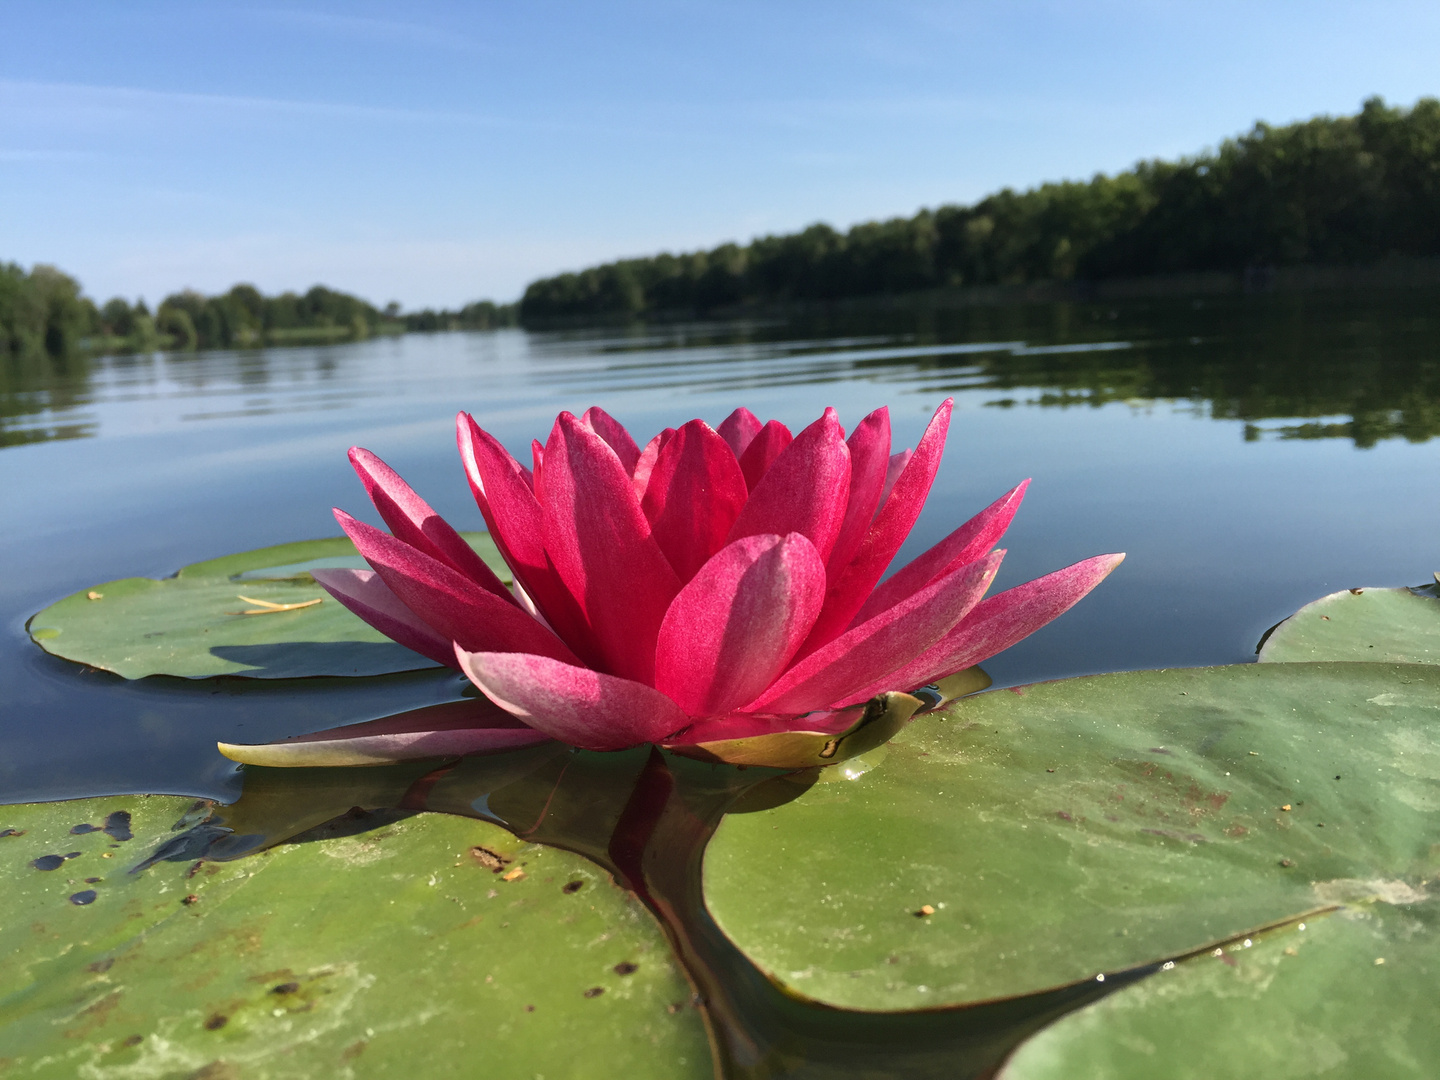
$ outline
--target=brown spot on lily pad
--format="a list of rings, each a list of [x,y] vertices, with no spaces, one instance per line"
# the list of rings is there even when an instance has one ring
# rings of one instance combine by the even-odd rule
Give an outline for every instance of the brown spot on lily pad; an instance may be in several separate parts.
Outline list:
[[[626,976],[634,973],[638,968],[638,964],[628,961],[624,961],[614,965],[613,970],[617,975]]]
[[[603,987],[595,986],[584,991],[582,996],[588,999],[601,996],[605,991]]]

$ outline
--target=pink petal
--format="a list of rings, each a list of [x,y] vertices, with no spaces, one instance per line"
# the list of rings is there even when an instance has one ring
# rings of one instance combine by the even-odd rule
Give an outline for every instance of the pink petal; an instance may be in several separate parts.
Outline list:
[[[853,727],[863,717],[863,710],[853,708],[839,711],[816,711],[801,715],[778,714],[734,713],[723,716],[702,718],[665,741],[667,746],[683,746],[701,743],[754,737],[792,731],[811,732],[834,735]]]
[[[788,447],[793,438],[789,429],[777,421],[771,420],[764,425],[749,442],[744,452],[738,458],[749,489],[753,490],[778,456]]]
[[[454,756],[511,750],[548,741],[550,737],[524,724],[485,698],[440,704],[368,722],[334,728],[268,744],[219,744],[220,751],[231,759],[247,764],[275,767],[349,766],[371,765],[429,757]],[[459,665],[452,655],[451,666]]]
[[[827,574],[835,580],[854,557],[870,527],[879,504],[888,466],[891,435],[888,408],[883,406],[862,419],[847,441],[851,464],[851,479],[849,500],[839,535],[827,563]]]
[[[346,608],[386,636],[424,656],[450,667],[456,666],[451,642],[437,632],[406,607],[373,570],[318,568],[310,571],[313,578]]]
[[[877,617],[849,631],[795,665],[780,678],[772,688],[745,709],[760,712],[801,712],[855,699],[855,688],[875,682],[933,646],[977,604],[998,570],[1003,553],[997,551],[969,565],[956,568]]]
[[[510,597],[500,599],[446,565],[337,509],[334,515],[358,549],[400,601],[443,637],[474,650],[532,652],[569,662],[577,662],[572,652],[548,629],[524,612]]]
[[[686,724],[688,718],[668,697],[649,686],[589,669],[568,665],[545,657],[512,653],[469,652],[456,648],[462,671],[493,701],[534,728],[571,745],[591,750],[612,750],[660,740]]]
[[[651,439],[642,452],[634,470],[633,479],[637,497],[643,499],[661,449],[666,441],[674,435],[676,429],[666,428]]]
[[[729,532],[730,541],[753,535],[800,533],[810,540],[823,560],[828,558],[835,544],[849,499],[850,473],[849,450],[842,438],[835,409],[827,408],[821,418],[807,427],[782,452],[751,491],[750,498]],[[747,459],[765,437],[764,429],[746,453]]]
[[[885,499],[853,560],[831,584],[825,605],[808,642],[802,648],[802,655],[823,645],[841,633],[851,622],[905,540],[918,517],[939,466],[954,400],[946,399],[937,410],[915,450],[904,466],[893,488]]]
[[[888,689],[908,689],[921,686],[978,663],[1006,649],[1069,609],[1104,579],[1125,557],[1123,553],[1097,556],[985,599],[934,646],[900,669],[846,695],[845,703],[859,702]]]
[[[717,431],[729,446],[738,460],[742,457],[748,447],[763,426],[756,416],[748,409],[741,407],[733,411],[719,426]]]
[[[798,532],[786,536],[766,535],[748,537],[732,543],[707,562],[674,599],[662,625],[656,652],[656,686],[693,717],[726,713],[757,697],[785,668],[818,614],[825,590],[825,568],[812,544]]]
[[[627,429],[598,406],[593,406],[585,412],[580,421],[602,438],[615,452],[627,474],[633,477],[640,455],[640,450]]]
[[[1030,481],[1026,479],[941,541],[877,586],[850,624],[856,625],[867,620],[923,587],[937,576],[955,567],[973,562],[992,549],[1003,535],[1018,509]]]
[[[442,562],[499,596],[508,597],[509,593],[503,583],[473,549],[379,457],[361,447],[352,447],[348,455],[352,465],[364,484],[370,498],[396,538]]]
[[[608,445],[569,413],[560,414],[546,448],[542,517],[546,550],[558,574],[578,602],[594,634],[605,666],[611,673],[649,684],[653,680],[655,645],[663,616],[681,585],[653,536],[636,496],[632,480]]]
[[[531,486],[537,498],[541,498],[544,458],[544,449],[542,444],[537,440],[532,439],[531,447],[532,451],[532,470],[531,475],[532,479]]]
[[[680,427],[662,446],[647,485],[641,505],[659,547],[682,582],[690,580],[707,560],[724,546],[730,530],[749,497],[746,481],[733,454],[717,433],[701,420],[694,420]]]
[[[897,480],[914,454],[914,449],[907,448],[890,456],[882,489],[880,504],[882,506],[889,496]]]
[[[599,662],[599,649],[577,601],[571,596],[551,564],[545,550],[542,511],[528,474],[493,436],[479,428],[470,415],[462,413],[457,418],[458,439],[467,474],[493,539],[513,574],[556,633],[587,663]]]

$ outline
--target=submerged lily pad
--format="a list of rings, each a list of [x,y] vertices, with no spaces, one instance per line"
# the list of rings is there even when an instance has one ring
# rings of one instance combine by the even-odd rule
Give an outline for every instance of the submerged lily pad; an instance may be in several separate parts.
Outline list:
[[[1370,588],[1342,590],[1313,601],[1273,628],[1261,641],[1257,658],[1262,662],[1355,661],[1440,664],[1440,586],[1432,585],[1416,588]]]
[[[819,784],[788,804],[725,819],[708,849],[704,869],[707,904],[723,931],[771,976],[794,991],[836,1006],[871,1009],[908,1009],[1017,995],[1176,954],[1343,901],[1335,882],[1386,880],[1417,889],[1440,869],[1440,667],[1340,663],[1256,665],[1096,676],[981,694],[914,722],[891,741],[883,764],[851,781]]]
[[[1264,1077],[1276,1080],[1321,1076],[1430,1080],[1440,1068],[1440,1028],[1433,1015],[1433,991],[1440,982],[1440,913],[1433,899],[1399,883],[1355,882],[1355,896],[1379,886],[1383,896],[1297,929],[1233,945],[1219,954],[1184,963],[1060,1021],[1025,1044],[1001,1074],[1002,1080],[1208,1080],[1219,1077]]]
[[[176,834],[171,827],[192,802],[167,796],[0,807],[0,1059],[7,1073],[39,1078],[170,1076],[301,1078],[335,1076],[520,1077],[602,1075],[667,1078],[712,1076],[705,1031],[656,923],[635,900],[579,856],[523,842],[495,825],[443,815],[365,814],[324,826],[236,863],[197,862],[184,849],[133,874],[130,870]],[[108,826],[124,815],[133,839]]]
[[[432,661],[392,641],[343,608],[314,581],[309,569],[367,565],[347,538],[336,538],[279,545],[193,564],[166,579],[128,578],[97,585],[56,602],[31,618],[28,629],[35,642],[54,655],[135,679],[157,674],[191,678],[231,675],[264,678],[327,676],[370,676],[439,666]],[[461,534],[504,579],[510,576],[487,532]]]

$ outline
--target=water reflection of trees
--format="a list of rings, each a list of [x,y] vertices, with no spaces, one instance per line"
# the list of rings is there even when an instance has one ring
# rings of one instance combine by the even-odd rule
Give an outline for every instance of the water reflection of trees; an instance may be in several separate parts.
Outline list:
[[[1205,302],[1174,302],[1124,306],[1054,305],[932,315],[918,332],[954,340],[957,333],[979,340],[1126,342],[1129,348],[1077,353],[1008,352],[979,357],[938,358],[931,366],[940,374],[948,366],[968,368],[965,378],[951,383],[975,387],[978,361],[981,386],[1007,392],[992,403],[1058,407],[1097,406],[1118,401],[1185,400],[1203,405],[1213,419],[1247,421],[1247,438],[1317,439],[1346,437],[1362,448],[1396,437],[1418,443],[1440,435],[1440,309],[1432,292],[1419,290],[1366,296],[1327,293]]]

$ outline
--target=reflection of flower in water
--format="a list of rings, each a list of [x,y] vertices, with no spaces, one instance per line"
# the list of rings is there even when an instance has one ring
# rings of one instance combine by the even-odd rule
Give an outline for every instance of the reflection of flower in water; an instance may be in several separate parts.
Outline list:
[[[838,734],[855,724],[855,706],[884,691],[919,686],[980,662],[1062,613],[1099,582],[1123,556],[1098,556],[982,601],[1004,553],[992,550],[1019,506],[1023,483],[883,582],[879,581],[919,515],[939,464],[952,406],[948,400],[936,413],[915,450],[891,455],[888,410],[878,408],[846,437],[832,409],[798,434],[739,408],[715,430],[699,420],[662,432],[641,449],[621,425],[600,409],[558,416],[546,444],[533,443],[533,469],[524,467],[465,413],[458,418],[460,452],[479,507],[515,582],[509,589],[450,526],[375,455],[356,447],[350,455],[391,535],[336,511],[341,524],[374,570],[315,570],[314,576],[340,602],[393,639],[463,672],[508,715],[451,734],[467,749],[499,748],[546,736],[588,749],[611,750],[648,742],[685,746],[797,731]]]

